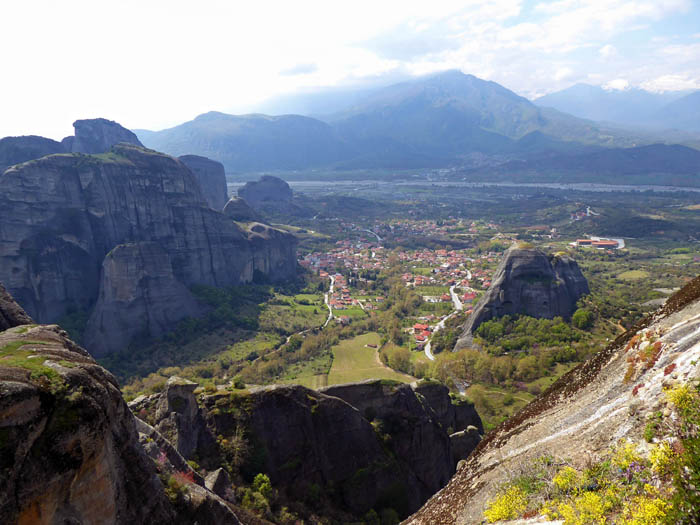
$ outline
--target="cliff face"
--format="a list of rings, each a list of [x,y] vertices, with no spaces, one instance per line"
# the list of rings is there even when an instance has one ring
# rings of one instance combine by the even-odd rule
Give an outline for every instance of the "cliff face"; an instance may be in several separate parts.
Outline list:
[[[14,300],[1,283],[0,284],[0,331],[17,326],[29,324],[34,322],[19,305]]]
[[[253,207],[256,208],[262,205],[277,202],[288,202],[292,200],[293,193],[288,184],[282,179],[272,176],[267,175],[262,177],[257,181],[249,181],[242,187],[238,189],[238,196],[242,198]]]
[[[568,320],[574,312],[578,299],[589,292],[588,284],[576,262],[566,255],[548,256],[538,250],[512,247],[505,254],[493,277],[491,286],[479,302],[465,324],[462,335],[456,344],[457,349],[470,345],[473,334],[482,322],[506,315],[520,314],[538,318],[552,318],[558,315]]]
[[[158,474],[167,476],[174,471],[171,463],[163,461],[160,465],[149,458],[140,443],[135,420],[121,396],[116,381],[109,372],[97,365],[87,352],[70,341],[58,326],[24,325],[0,332],[0,522],[37,525],[61,523],[193,523],[197,518],[202,523],[239,523],[222,500],[202,487],[184,487],[189,495],[174,501],[167,496]],[[0,308],[3,318],[8,318],[7,301]]]
[[[172,313],[162,311],[168,293],[185,298],[182,287],[173,291],[159,291],[155,284],[149,288],[156,293],[155,297],[137,291],[121,277],[139,275],[142,284],[177,281],[186,287],[195,283],[216,286],[228,286],[252,281],[256,269],[272,280],[282,280],[295,274],[295,237],[262,224],[254,231],[242,230],[233,220],[207,207],[197,182],[191,171],[176,159],[128,144],[118,144],[110,153],[96,156],[74,155],[53,155],[10,168],[0,175],[0,278],[27,312],[39,322],[50,322],[58,319],[71,307],[89,310],[100,300],[85,340],[89,347],[104,335],[115,332],[108,315],[116,306],[112,299],[134,304],[138,293],[146,303],[150,319],[173,320]],[[149,264],[143,247],[116,250],[106,262],[104,257],[117,246],[135,243],[157,243],[165,255],[159,255],[158,264]],[[144,327],[139,325],[123,333],[126,340]],[[185,311],[192,311],[185,302],[180,302]],[[160,328],[149,332],[155,336]]]
[[[233,196],[226,204],[223,209],[224,214],[231,218],[232,220],[245,222],[252,221],[260,221],[260,217],[248,204],[243,198]]]
[[[198,406],[193,383],[172,377],[164,393],[134,400],[132,409],[150,420],[158,431],[173,443],[185,458],[195,457],[202,466],[212,471],[233,460],[230,451],[221,439],[232,444],[242,434],[253,447],[252,452],[239,464],[242,473],[266,472],[275,486],[293,500],[305,501],[313,484],[320,486],[323,494],[335,494],[335,507],[360,517],[371,508],[391,507],[404,514],[414,510],[449,479],[455,467],[449,434],[427,400],[410,386],[376,381],[336,386],[317,392],[298,386],[279,386],[259,388],[246,391],[221,392],[200,398]],[[482,424],[475,411],[468,424]],[[440,405],[451,404],[446,389]],[[435,390],[434,401],[439,397]]]
[[[487,502],[493,501],[505,481],[511,480],[543,457],[551,457],[581,471],[606,458],[622,438],[650,449],[645,433],[648,422],[662,416],[664,426],[678,420],[667,401],[666,390],[676,385],[692,383],[698,379],[697,363],[700,358],[700,278],[696,278],[668,300],[664,307],[621,336],[592,358],[565,375],[523,409],[486,436],[444,489],[433,496],[420,511],[404,522],[415,525],[483,523]],[[547,522],[546,518],[533,517],[533,523]],[[602,490],[588,486],[585,490]]]
[[[18,137],[7,137],[0,139],[0,173],[10,166],[52,154],[64,152],[64,148],[62,144],[56,141],[46,138],[38,136],[22,136]]]
[[[144,147],[134,133],[120,125],[116,122],[101,118],[93,119],[78,120],[73,123],[74,129],[74,136],[65,138],[62,142],[66,151],[71,152],[94,154],[106,152],[110,150],[113,145],[120,143],[126,143]]]
[[[228,194],[224,169],[222,164],[204,157],[193,155],[185,155],[178,158],[182,163],[189,167],[199,182],[203,197],[211,208],[218,211],[222,211],[228,199]]]
[[[185,285],[178,281],[174,274],[171,259],[158,243],[150,242],[117,245],[103,260],[98,300],[86,328],[86,343],[93,354],[98,356],[118,351],[128,345],[133,334],[144,335],[154,338],[162,336],[178,321],[186,317],[197,317],[204,312],[204,308],[198,304]]]

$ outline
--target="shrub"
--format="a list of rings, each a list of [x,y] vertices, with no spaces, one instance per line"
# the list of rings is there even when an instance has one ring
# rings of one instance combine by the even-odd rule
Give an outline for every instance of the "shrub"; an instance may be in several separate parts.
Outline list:
[[[593,324],[593,320],[594,318],[592,312],[585,309],[580,308],[572,315],[572,322],[573,326],[582,330],[589,329]]]
[[[568,493],[568,492],[572,492],[578,488],[581,480],[580,473],[575,469],[569,466],[564,466],[555,476],[552,480],[554,484],[560,491]]]
[[[262,473],[258,473],[255,477],[253,481],[253,490],[263,495],[268,502],[272,495],[272,488],[270,480],[268,476]]]
[[[635,444],[624,439],[622,439],[618,444],[614,452],[612,460],[613,465],[622,470],[628,469],[632,463],[642,463],[642,458],[637,449]]]
[[[670,504],[660,497],[658,491],[648,484],[644,486],[645,494],[634,498],[625,505],[621,525],[651,525],[663,523],[671,506]]]
[[[559,512],[564,519],[564,525],[579,525],[598,524],[603,525],[606,521],[605,514],[607,509],[604,500],[599,494],[592,492],[586,492],[573,500],[572,503],[563,503],[558,506]]]
[[[498,521],[505,520],[515,519],[527,509],[527,497],[524,491],[520,487],[511,486],[506,492],[500,495],[495,499],[488,503],[487,508],[484,512],[484,516],[489,523],[493,523]]]

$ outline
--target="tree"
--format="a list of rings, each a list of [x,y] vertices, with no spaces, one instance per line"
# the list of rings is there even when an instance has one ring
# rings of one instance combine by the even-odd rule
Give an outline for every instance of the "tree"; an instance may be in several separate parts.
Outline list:
[[[592,326],[594,318],[592,312],[582,308],[578,308],[572,317],[572,324],[577,328],[584,330],[588,329]]]

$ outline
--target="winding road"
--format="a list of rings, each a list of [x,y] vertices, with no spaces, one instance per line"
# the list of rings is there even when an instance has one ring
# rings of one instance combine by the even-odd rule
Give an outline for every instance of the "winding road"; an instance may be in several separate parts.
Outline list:
[[[333,318],[332,308],[330,304],[330,297],[334,291],[335,277],[330,274],[330,286],[329,291],[324,296],[324,301],[329,311],[328,317],[322,327],[325,328],[328,324]]]

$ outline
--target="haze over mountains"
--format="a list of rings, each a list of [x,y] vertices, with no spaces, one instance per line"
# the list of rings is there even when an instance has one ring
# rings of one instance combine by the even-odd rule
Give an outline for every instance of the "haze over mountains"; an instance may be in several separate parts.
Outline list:
[[[656,93],[637,88],[618,90],[583,84],[576,84],[566,89],[537,98],[534,102],[540,106],[553,108],[581,118],[631,125],[642,125],[659,128],[668,128],[694,132],[700,131],[700,91],[690,92],[670,92]]]
[[[174,155],[189,153],[206,156],[222,162],[228,172],[250,172],[267,170],[334,169],[394,169],[456,166],[473,168],[475,155],[479,163],[493,165],[515,160],[530,161],[558,157],[555,167],[570,155],[585,155],[609,148],[629,148],[661,142],[675,142],[675,135],[668,140],[645,131],[639,132],[574,116],[564,110],[598,120],[623,121],[641,113],[636,108],[641,105],[679,122],[692,113],[683,109],[694,100],[633,90],[609,93],[601,88],[576,87],[539,99],[536,104],[498,84],[455,70],[383,87],[348,92],[346,103],[342,104],[343,92],[319,96],[319,105],[313,105],[313,95],[306,95],[296,102],[298,107],[306,107],[313,111],[325,108],[343,110],[317,118],[299,115],[270,116],[261,114],[231,115],[212,111],[175,127],[160,131],[135,130],[139,138],[148,147]],[[679,151],[658,148],[657,163],[663,164]],[[632,164],[623,168],[633,172],[635,155],[612,155],[616,158],[626,157]],[[685,157],[693,157],[695,151],[684,151]]]

